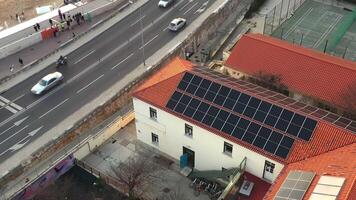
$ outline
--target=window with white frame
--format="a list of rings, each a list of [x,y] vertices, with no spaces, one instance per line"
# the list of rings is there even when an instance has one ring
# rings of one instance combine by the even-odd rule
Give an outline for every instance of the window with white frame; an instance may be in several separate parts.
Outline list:
[[[157,117],[157,110],[151,107],[149,108],[150,110],[150,118],[155,119],[156,121]]]
[[[231,155],[233,150],[233,145],[226,142],[224,142],[224,147],[223,152],[229,155]]]
[[[151,133],[152,139],[152,143],[153,143],[157,145],[158,145],[159,141],[158,135],[153,133]]]
[[[191,137],[193,137],[193,127],[187,124],[185,124],[185,135]]]

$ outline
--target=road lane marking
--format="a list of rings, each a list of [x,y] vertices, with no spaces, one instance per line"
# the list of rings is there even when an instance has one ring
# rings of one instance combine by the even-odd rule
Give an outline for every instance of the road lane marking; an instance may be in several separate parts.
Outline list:
[[[162,30],[165,31],[168,29],[168,25],[167,27]]]
[[[199,2],[196,2],[195,4],[191,6],[188,10],[183,13],[184,16],[186,14],[193,9]]]
[[[16,135],[20,132],[28,127],[30,125],[27,125],[21,129],[13,134],[12,135],[1,142],[0,145],[4,143]]]
[[[24,118],[15,122],[14,123],[14,124],[2,132],[1,131],[0,136],[9,130],[16,126],[18,126],[28,118],[30,116],[28,116]]]
[[[25,94],[23,94],[17,97],[13,100],[11,101],[14,102],[25,96]]]
[[[140,49],[140,50],[151,42],[160,35],[158,34],[155,36],[150,40],[138,49]]]
[[[57,108],[63,104],[70,99],[68,98],[66,99],[51,109],[39,117],[38,119],[40,119],[49,113]]]
[[[144,15],[136,21],[130,25],[130,27],[134,26],[136,24],[141,21],[141,20],[145,18],[145,15]]]
[[[0,157],[9,151],[10,150],[7,150],[5,151],[1,153],[0,152]]]
[[[92,28],[101,23],[103,20],[99,20],[99,21],[91,26],[91,28]]]
[[[91,85],[105,75],[103,74],[91,82],[87,85],[80,89],[76,92],[77,94],[89,87]]]
[[[96,51],[94,50],[92,50],[92,51],[88,53],[88,54],[81,58],[77,61],[73,64],[76,64],[78,63],[90,55]]]
[[[185,5],[180,8],[179,11],[181,11],[193,1],[188,1]]]
[[[199,13],[200,13],[204,12],[207,6],[209,1],[207,1],[203,3],[199,8],[200,9],[197,9],[194,13],[194,14]]]
[[[0,97],[0,106],[5,108],[9,110],[11,112],[15,113],[23,109],[22,107],[5,98],[1,96]]]
[[[132,56],[135,54],[133,53],[131,53],[131,54],[117,64],[113,67],[112,66],[112,71],[114,69],[124,62]]]

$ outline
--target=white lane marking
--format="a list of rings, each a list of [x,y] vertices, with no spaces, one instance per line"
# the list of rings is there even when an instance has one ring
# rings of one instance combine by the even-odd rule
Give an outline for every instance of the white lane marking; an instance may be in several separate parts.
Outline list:
[[[204,2],[200,7],[200,8],[195,11],[194,14],[199,13],[200,13],[204,12],[208,4],[208,1]]]
[[[129,26],[131,27],[133,26],[145,18],[145,15],[144,15],[136,21]]]
[[[117,64],[113,67],[112,66],[112,71],[114,69],[124,62],[132,56],[135,54],[133,53],[131,53],[131,54]]]
[[[18,110],[19,111],[23,109],[22,107],[16,104],[5,98],[1,96],[0,97],[0,101],[1,101],[7,105],[6,107],[6,108],[6,109],[10,110],[10,108],[7,108],[9,106],[11,106],[13,108]],[[17,112],[16,110],[15,114]],[[2,104],[1,106],[3,106]]]
[[[103,21],[104,20],[99,20],[99,21],[91,26],[91,28],[95,27],[95,26]]]
[[[18,126],[28,118],[30,116],[28,116],[24,118],[13,123],[15,124],[13,125],[2,132],[1,131],[0,136],[12,128],[16,126]]]
[[[168,29],[168,25],[167,27],[162,30],[165,31]]]
[[[181,11],[193,1],[188,1],[185,5],[180,8],[179,11]]]
[[[25,96],[25,94],[23,94],[17,97],[13,100],[11,101],[14,102]]]
[[[87,85],[80,89],[76,92],[77,94],[89,87],[91,85],[105,75],[103,74],[91,82]]]
[[[0,152],[0,157],[9,151],[10,150],[7,150],[5,151],[1,153]]]
[[[75,62],[74,64],[77,64],[78,63],[90,55],[96,51],[94,50],[93,50],[86,55]]]
[[[183,13],[184,16],[186,14],[193,9],[198,3],[197,1],[196,3]]]
[[[27,125],[21,129],[13,134],[12,135],[1,142],[0,145],[4,143],[16,135],[20,132],[28,127],[30,125]]]
[[[14,151],[21,149],[29,140],[28,141],[27,139],[35,135],[35,133],[36,135],[38,131],[44,127],[42,126],[34,130],[29,133],[28,134],[28,135],[12,146],[7,150],[11,150],[11,152]],[[27,141],[25,141],[26,139]]]
[[[159,36],[159,34],[158,34],[155,36],[150,40],[138,49],[140,49],[140,50],[151,42]]]
[[[51,109],[39,117],[38,119],[40,119],[49,113],[57,108],[63,104],[70,99],[68,98],[66,99]]]
[[[18,111],[6,104],[0,101],[0,108],[4,108],[13,113],[17,113]]]

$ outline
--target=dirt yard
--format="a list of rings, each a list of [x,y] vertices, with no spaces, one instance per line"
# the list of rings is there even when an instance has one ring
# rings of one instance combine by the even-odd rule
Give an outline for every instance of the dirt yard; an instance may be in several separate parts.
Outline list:
[[[22,13],[24,14],[23,16],[23,20],[27,20],[37,16],[35,8],[38,7],[52,5],[55,9],[63,4],[63,0],[0,0],[0,25],[4,28],[6,27],[5,22],[5,20],[8,26],[8,27],[15,26],[18,22],[15,16],[17,14],[22,17]]]

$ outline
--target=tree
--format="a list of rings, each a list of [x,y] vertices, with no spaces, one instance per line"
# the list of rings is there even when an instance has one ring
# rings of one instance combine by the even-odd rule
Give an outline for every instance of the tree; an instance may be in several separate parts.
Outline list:
[[[267,73],[265,72],[260,71],[256,73],[248,80],[256,84],[261,86],[272,90],[286,95],[288,96],[289,94],[288,87],[282,83],[282,79],[280,75]]]
[[[158,169],[158,166],[150,161],[148,156],[143,156],[135,155],[122,162],[117,166],[111,166],[111,170],[113,173],[117,182],[122,186],[125,191],[128,191],[129,199],[132,200],[142,197],[143,193],[147,188],[147,186],[160,179],[162,179],[155,173]]]

